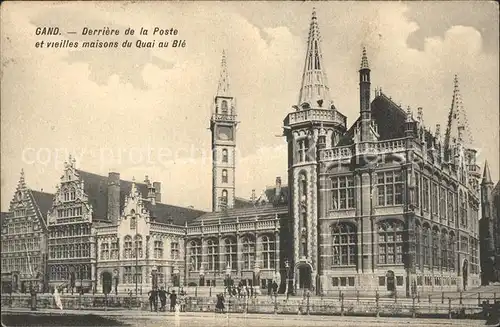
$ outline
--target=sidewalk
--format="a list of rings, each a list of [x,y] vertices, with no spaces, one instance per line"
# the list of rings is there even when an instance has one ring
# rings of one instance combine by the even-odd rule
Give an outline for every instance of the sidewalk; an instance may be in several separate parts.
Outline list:
[[[316,321],[321,322],[329,321],[336,322],[348,321],[353,322],[380,324],[381,323],[389,324],[393,323],[399,325],[420,325],[424,322],[430,325],[450,325],[451,320],[454,326],[480,326],[484,325],[484,321],[480,320],[458,320],[427,318],[405,318],[383,317],[343,316],[296,315],[274,314],[243,314],[239,313],[221,314],[217,314],[213,312],[184,312],[179,315],[180,318],[205,318],[209,321],[219,317],[226,317],[230,319],[246,319],[283,321],[284,320]],[[87,310],[69,310],[47,309],[40,309],[36,311],[32,311],[22,308],[2,308],[2,314],[20,314],[43,315],[95,315],[104,317],[123,318],[132,318],[158,320],[170,317],[176,317],[174,313],[168,312],[157,312],[126,310],[103,311]]]

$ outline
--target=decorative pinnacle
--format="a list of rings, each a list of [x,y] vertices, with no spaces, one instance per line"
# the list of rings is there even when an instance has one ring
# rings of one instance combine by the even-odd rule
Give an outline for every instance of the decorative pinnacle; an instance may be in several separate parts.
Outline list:
[[[406,114],[406,118],[407,122],[411,122],[413,117],[412,116],[412,112],[410,106],[408,106],[407,109]]]
[[[227,68],[227,63],[225,50],[223,50],[222,55],[220,76],[218,85],[217,94],[219,96],[229,96],[229,80]]]
[[[362,57],[361,66],[360,70],[365,69],[369,69],[369,66],[367,56],[366,49],[367,48],[363,47]]]
[[[312,19],[317,19],[316,12],[316,8],[314,7],[313,6]]]

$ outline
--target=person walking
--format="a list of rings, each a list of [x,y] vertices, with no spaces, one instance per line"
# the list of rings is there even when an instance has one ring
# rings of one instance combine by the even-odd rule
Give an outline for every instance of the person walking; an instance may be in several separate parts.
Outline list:
[[[161,305],[160,310],[161,311],[165,311],[166,301],[166,292],[164,288],[165,287],[161,287],[160,291],[159,292],[159,297]]]
[[[156,289],[152,289],[148,294],[149,296],[149,298],[151,313],[153,310],[154,307],[154,311],[157,312],[157,293]]]
[[[60,295],[56,286],[54,292],[53,296],[55,301],[56,306],[61,310],[63,310],[63,307]]]
[[[174,289],[170,295],[170,312],[174,312],[175,311],[175,307],[177,303],[177,293],[176,295],[175,291]]]
[[[273,281],[272,286],[274,296],[278,295],[277,294],[278,289],[278,285],[276,281]]]
[[[224,295],[222,293],[218,293],[220,294],[217,294],[216,311],[216,312],[221,313],[225,312],[224,311],[224,300],[225,302]]]

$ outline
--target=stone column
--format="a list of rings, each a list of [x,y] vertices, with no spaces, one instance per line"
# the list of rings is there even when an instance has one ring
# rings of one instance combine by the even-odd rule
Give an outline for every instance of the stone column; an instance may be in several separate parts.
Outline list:
[[[374,242],[375,241],[372,236],[372,227],[371,229],[372,221],[372,188],[376,187],[372,183],[372,178],[371,174],[375,175],[375,173],[371,173],[367,171],[360,172],[360,189],[359,187],[360,195],[359,197],[360,201],[360,214],[362,222],[360,228],[358,228],[358,235],[361,240],[362,247],[361,251],[362,255],[362,261],[363,273],[369,272],[373,273],[374,265],[373,259],[375,255]],[[376,196],[373,199],[373,204],[376,204]]]

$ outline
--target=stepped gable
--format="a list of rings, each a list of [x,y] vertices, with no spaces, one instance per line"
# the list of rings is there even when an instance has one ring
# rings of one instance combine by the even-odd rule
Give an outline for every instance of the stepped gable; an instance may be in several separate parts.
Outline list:
[[[84,182],[84,192],[87,194],[89,201],[93,208],[93,219],[100,220],[107,220],[107,212],[108,208],[107,204],[108,200],[108,177],[88,172],[81,170],[77,170],[81,178]],[[133,182],[120,179],[120,214],[124,207],[126,197],[129,193]],[[135,182],[137,189],[144,199],[146,198],[148,193],[148,188],[146,184]]]

